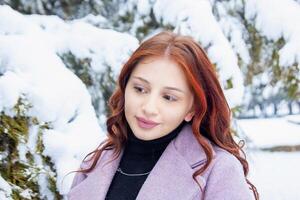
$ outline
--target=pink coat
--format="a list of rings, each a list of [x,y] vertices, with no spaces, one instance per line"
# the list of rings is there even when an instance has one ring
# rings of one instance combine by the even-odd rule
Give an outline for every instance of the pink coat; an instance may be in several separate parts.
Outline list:
[[[171,141],[165,150],[142,186],[136,200],[198,200],[202,199],[207,200],[252,200],[254,197],[245,180],[243,173],[242,166],[238,160],[231,154],[226,151],[214,146],[214,159],[208,170],[201,176],[196,177],[198,181],[204,189],[203,193],[192,177],[193,173],[205,163],[205,154],[203,150],[196,140],[194,136],[190,125],[185,125],[177,137]],[[69,200],[104,200],[109,187],[118,166],[122,154],[114,161],[104,165],[112,156],[112,150],[106,150],[102,155],[93,171],[87,174],[79,173],[76,174],[72,184],[71,189],[68,194]]]

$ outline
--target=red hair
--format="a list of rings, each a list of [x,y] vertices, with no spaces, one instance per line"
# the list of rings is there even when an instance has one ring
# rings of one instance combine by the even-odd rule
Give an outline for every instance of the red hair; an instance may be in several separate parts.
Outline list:
[[[114,157],[112,160],[116,159],[120,154],[123,147],[127,139],[127,133],[128,125],[125,118],[124,109],[125,97],[124,99],[126,85],[131,74],[136,65],[142,60],[149,57],[166,57],[176,62],[183,70],[186,76],[195,98],[194,105],[195,113],[191,122],[193,133],[197,139],[198,143],[202,146],[207,158],[206,164],[193,174],[193,178],[203,173],[211,163],[213,158],[213,150],[211,144],[207,143],[206,137],[211,142],[216,145],[232,154],[239,160],[243,167],[245,178],[254,194],[256,200],[259,198],[258,193],[254,185],[246,178],[249,170],[248,163],[245,158],[245,153],[239,145],[234,141],[230,127],[231,117],[231,111],[225,98],[223,91],[217,78],[217,75],[212,64],[208,58],[205,52],[191,37],[178,35],[170,32],[161,32],[142,43],[125,64],[120,73],[117,84],[116,89],[109,100],[110,113],[106,122],[108,134],[107,139],[102,142],[97,149],[87,155],[84,160],[91,155],[89,159],[92,163],[89,168],[80,170],[80,172],[89,172],[93,169],[104,150],[113,149],[114,153]]]

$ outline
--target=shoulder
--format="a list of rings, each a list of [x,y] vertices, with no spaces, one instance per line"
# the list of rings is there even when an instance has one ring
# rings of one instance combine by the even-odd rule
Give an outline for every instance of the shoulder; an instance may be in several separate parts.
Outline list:
[[[250,190],[245,178],[242,164],[240,162],[234,155],[230,153],[225,150],[218,147],[214,147],[215,154],[211,165],[206,173],[205,199],[227,199],[233,200],[242,199],[249,200],[253,199],[252,191]]]
[[[175,148],[186,160],[192,168],[196,168],[203,165],[206,161],[206,155],[204,150],[200,144],[198,143],[197,139],[193,133],[192,128],[190,124],[186,124],[182,129],[178,136],[174,140],[174,144]],[[224,169],[228,168],[232,169],[233,167],[238,170],[242,170],[242,166],[238,159],[234,155],[212,143],[209,139],[204,138],[207,142],[212,148],[212,152],[213,158],[211,165],[210,164],[210,169],[224,168]]]
[[[244,175],[243,167],[239,160],[235,156],[229,152],[215,145],[207,139],[205,140],[211,145],[212,149],[212,154],[213,158],[207,170],[202,174],[196,177],[204,189],[205,200],[213,200],[217,199],[228,200],[252,200],[254,196],[253,195],[251,190],[250,190]],[[187,124],[181,131],[173,143],[176,150],[188,164],[194,173],[200,169],[207,161],[206,155],[204,150],[197,140],[193,133],[191,125]]]
[[[212,163],[212,170],[216,171],[217,170],[230,170],[232,174],[233,173],[240,172],[243,174],[243,167],[239,160],[232,154],[225,150],[219,147],[215,147],[215,146],[213,147],[215,154]],[[224,173],[223,171],[222,173]]]
[[[71,185],[71,189],[86,179],[99,165],[102,161],[104,157],[106,157],[109,151],[108,150],[104,150],[102,153],[95,166],[90,172],[84,172],[81,170],[85,170],[90,168],[93,163],[94,159],[93,161],[92,157],[88,157],[83,161],[81,163],[79,168],[76,173],[74,177]]]

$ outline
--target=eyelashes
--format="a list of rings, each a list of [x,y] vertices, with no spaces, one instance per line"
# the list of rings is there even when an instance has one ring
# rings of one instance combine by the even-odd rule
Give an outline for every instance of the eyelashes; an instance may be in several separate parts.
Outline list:
[[[140,94],[144,94],[148,92],[144,90],[144,88],[137,86],[135,86],[133,87],[136,92]],[[177,98],[171,95],[164,95],[163,98],[168,101],[173,102],[177,101]]]
[[[143,88],[135,86],[134,88],[136,92],[141,93],[146,93],[141,91],[144,90]]]

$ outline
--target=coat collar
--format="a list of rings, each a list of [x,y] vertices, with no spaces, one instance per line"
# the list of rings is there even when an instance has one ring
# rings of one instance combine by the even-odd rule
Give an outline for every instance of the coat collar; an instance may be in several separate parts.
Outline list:
[[[182,129],[178,136],[173,140],[169,144],[154,167],[144,183],[137,197],[137,200],[164,199],[192,199],[195,194],[199,191],[199,187],[192,177],[195,170],[194,168],[204,163],[206,159],[205,153],[202,148],[198,143],[192,132],[192,128],[190,124],[186,124]],[[89,199],[93,200],[100,199],[100,200],[104,199],[114,175],[120,162],[123,152],[114,161],[107,163],[111,158],[113,154],[113,151],[106,151],[98,162],[98,166],[92,171],[84,181],[72,189],[69,197],[74,197],[74,199]],[[197,179],[201,186],[203,187],[205,183],[203,178],[197,175]]]

